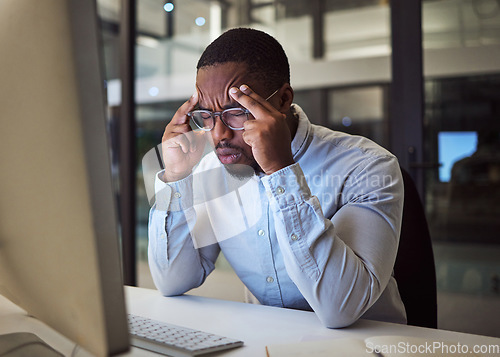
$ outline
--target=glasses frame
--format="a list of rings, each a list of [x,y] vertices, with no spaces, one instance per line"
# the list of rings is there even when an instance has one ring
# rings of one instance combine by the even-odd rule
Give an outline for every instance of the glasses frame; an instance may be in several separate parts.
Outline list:
[[[207,110],[195,110],[187,114],[193,121],[196,126],[200,129],[207,132],[212,130],[215,126],[216,116],[219,116],[220,119],[223,124],[232,130],[237,130],[235,131],[244,130],[244,127],[238,128],[230,126],[223,118],[223,114],[228,111],[237,110],[241,110],[246,116],[245,122],[247,119],[248,121],[248,115],[250,112],[248,109],[244,108],[234,107],[236,108],[229,108],[225,110],[218,112],[214,112]],[[196,113],[204,113],[209,114],[212,120],[212,127],[210,128],[205,128],[200,126],[193,118],[193,113]]]
[[[244,130],[244,127],[239,128],[233,127],[226,123],[223,118],[223,113],[233,110],[242,110],[246,116],[245,122],[248,120],[248,115],[252,113],[246,108],[235,107],[233,108],[229,108],[222,111],[216,112],[211,111],[207,110],[194,110],[186,114],[191,118],[193,122],[199,129],[207,132],[212,130],[215,128],[216,116],[219,116],[220,120],[224,125],[232,130],[237,131]],[[201,113],[200,112],[204,113],[209,114],[212,120],[213,126],[209,129],[201,127],[193,118],[193,112]],[[265,99],[267,101],[272,97],[278,92],[280,88],[279,88],[270,95]]]

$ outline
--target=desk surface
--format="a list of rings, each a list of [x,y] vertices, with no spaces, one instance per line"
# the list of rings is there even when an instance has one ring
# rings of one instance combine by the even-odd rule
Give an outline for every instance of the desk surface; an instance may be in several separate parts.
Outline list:
[[[163,296],[156,290],[126,287],[127,310],[131,313],[179,325],[239,339],[245,342],[245,347],[219,353],[214,353],[209,356],[238,357],[251,357],[266,356],[265,346],[273,344],[294,343],[304,341],[343,338],[354,338],[363,339],[370,336],[393,335],[420,337],[435,340],[456,342],[472,345],[500,345],[500,338],[496,338],[448,331],[431,329],[365,320],[361,320],[348,328],[340,329],[326,329],[320,322],[314,313],[309,312],[212,299],[188,295],[168,298]],[[4,298],[0,296],[0,334],[18,331],[26,331],[35,333],[41,338],[66,355],[71,355],[75,345],[34,318],[28,318],[22,310]],[[135,348],[123,356],[155,356],[156,354]],[[85,352],[80,350],[75,356],[86,356]]]

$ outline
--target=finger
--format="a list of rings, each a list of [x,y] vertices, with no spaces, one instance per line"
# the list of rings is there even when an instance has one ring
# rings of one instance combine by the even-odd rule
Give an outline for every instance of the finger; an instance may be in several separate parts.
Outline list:
[[[239,87],[241,88],[233,87],[229,90],[229,95],[244,107],[248,109],[256,119],[262,118],[270,113],[274,109],[271,104],[254,92],[246,85],[243,85]]]
[[[242,137],[245,143],[251,147],[253,146],[253,139],[252,135],[248,132],[246,130],[242,133]]]
[[[246,95],[254,99],[264,106],[272,107],[268,101],[264,98],[255,92],[248,86],[244,84],[239,87],[239,90],[245,94]]]
[[[170,139],[179,134],[186,133],[190,131],[191,129],[189,125],[190,124],[175,124],[169,123],[166,128],[163,134],[162,138],[162,142],[164,142]]]
[[[244,132],[248,132],[253,130],[257,124],[257,127],[259,123],[254,120],[248,120],[243,123],[244,131]]]
[[[205,133],[204,131],[187,131],[184,129],[182,129],[185,125],[179,125],[182,131],[178,132],[171,132],[169,136],[164,138],[162,141],[164,142],[165,148],[171,149],[176,148],[181,149],[184,153],[191,152],[195,152],[204,145]]]
[[[184,124],[188,123],[190,118],[186,115],[194,109],[198,102],[198,93],[196,90],[195,93],[180,107],[179,108],[172,119],[173,124]]]
[[[185,123],[186,124],[174,124],[172,123],[169,128],[169,130],[165,132],[165,135],[168,135],[168,133],[186,133],[190,131],[190,125]]]
[[[200,148],[201,148],[204,143],[205,133],[205,131],[191,131],[185,134],[185,135],[189,142],[189,151],[191,152],[195,152]]]
[[[167,140],[162,143],[166,149],[178,149],[182,150],[183,153],[188,153],[190,150],[190,143],[185,133],[177,133],[177,134],[171,137]]]

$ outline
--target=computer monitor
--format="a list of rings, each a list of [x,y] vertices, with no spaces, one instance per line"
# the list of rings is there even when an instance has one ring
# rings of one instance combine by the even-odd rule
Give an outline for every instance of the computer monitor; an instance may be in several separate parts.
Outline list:
[[[440,165],[439,172],[439,180],[442,182],[450,182],[453,164],[459,160],[472,155],[477,149],[478,137],[478,133],[473,131],[443,131],[438,133],[438,157]]]
[[[1,0],[0,5],[0,168],[0,293],[85,349],[99,357],[128,350],[129,342],[119,251],[116,215],[106,130],[104,85],[95,2],[90,0]]]

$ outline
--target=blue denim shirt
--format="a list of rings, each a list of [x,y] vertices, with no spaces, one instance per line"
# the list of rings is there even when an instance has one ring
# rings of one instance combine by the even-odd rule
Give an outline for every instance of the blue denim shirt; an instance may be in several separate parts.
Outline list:
[[[406,314],[392,273],[399,239],[403,200],[403,184],[397,160],[392,154],[366,138],[346,134],[311,124],[301,108],[294,104],[293,108],[299,116],[299,125],[292,142],[295,164],[269,175],[257,175],[241,180],[228,175],[213,152],[206,155],[190,176],[182,180],[167,184],[155,177],[155,202],[150,211],[149,226],[149,264],[156,287],[165,295],[181,294],[202,284],[213,269],[218,253],[222,252],[246,287],[263,304],[296,309],[313,310],[326,326],[334,328],[350,325],[360,317],[391,322],[406,323]]]

